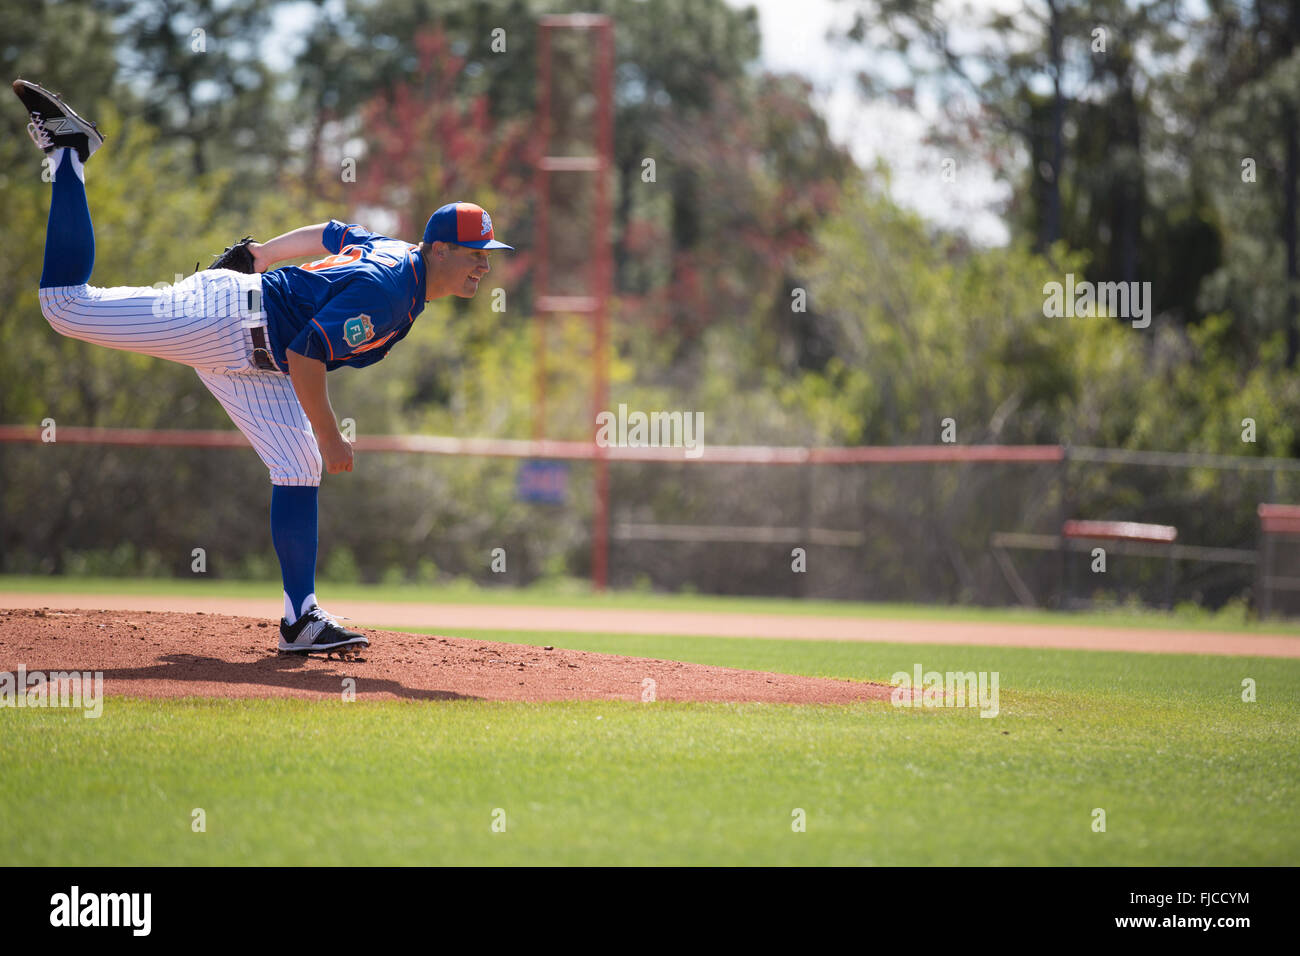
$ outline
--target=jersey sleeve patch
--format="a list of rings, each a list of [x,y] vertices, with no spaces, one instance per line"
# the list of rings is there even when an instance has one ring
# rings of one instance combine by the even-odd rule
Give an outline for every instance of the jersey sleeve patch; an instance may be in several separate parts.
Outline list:
[[[355,349],[374,338],[375,332],[370,316],[364,313],[344,320],[342,328],[342,336],[349,346]]]

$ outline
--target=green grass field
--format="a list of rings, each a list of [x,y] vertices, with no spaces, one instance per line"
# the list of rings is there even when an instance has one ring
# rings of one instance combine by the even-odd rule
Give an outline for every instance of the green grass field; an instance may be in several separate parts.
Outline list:
[[[1000,714],[985,720],[974,710],[907,710],[884,704],[824,706],[592,703],[156,701],[110,698],[97,721],[73,711],[0,710],[0,853],[11,864],[1240,864],[1300,864],[1300,660],[716,638],[475,632],[480,637],[850,679],[886,679],[897,670],[998,670]],[[1257,681],[1257,702],[1241,701],[1243,678]],[[192,832],[192,811],[206,814],[206,832]],[[806,832],[792,830],[795,808],[805,811]],[[1092,830],[1097,808],[1106,811],[1106,832]]]

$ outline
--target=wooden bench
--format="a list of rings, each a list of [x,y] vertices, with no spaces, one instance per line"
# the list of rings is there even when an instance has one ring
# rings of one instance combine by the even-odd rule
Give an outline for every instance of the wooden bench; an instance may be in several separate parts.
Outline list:
[[[1060,534],[1042,534],[1007,532],[995,532],[990,539],[991,552],[1009,586],[1023,605],[1030,607],[1039,606],[1034,595],[1016,570],[1007,549],[1057,552],[1059,556],[1058,591],[1060,607],[1067,607],[1073,603],[1073,567],[1067,558],[1070,551],[1086,551],[1083,541],[1117,541],[1116,553],[1167,558],[1165,605],[1170,606],[1172,599],[1174,561],[1178,559],[1223,561],[1256,564],[1257,552],[1218,548],[1192,547],[1175,544],[1178,533],[1174,526],[1117,521],[1069,520],[1063,523]]]
[[[1172,544],[1177,538],[1177,529],[1173,526],[1117,521],[1070,520],[1063,523],[1062,533],[1065,538],[1079,538],[1107,540],[1138,541],[1165,544]]]
[[[1166,558],[1165,596],[1164,607],[1168,609],[1172,607],[1174,568],[1174,557],[1173,548],[1178,532],[1174,526],[1122,521],[1066,520],[1062,527],[1062,538],[1145,543],[1165,546]],[[1065,604],[1069,605],[1073,592],[1073,573],[1066,575]]]

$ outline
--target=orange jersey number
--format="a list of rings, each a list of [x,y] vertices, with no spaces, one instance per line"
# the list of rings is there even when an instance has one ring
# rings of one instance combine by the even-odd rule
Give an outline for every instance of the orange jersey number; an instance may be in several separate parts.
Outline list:
[[[343,250],[340,254],[334,255],[306,264],[300,267],[307,271],[320,271],[353,263],[360,259],[363,253],[363,248],[359,246],[354,246]]]

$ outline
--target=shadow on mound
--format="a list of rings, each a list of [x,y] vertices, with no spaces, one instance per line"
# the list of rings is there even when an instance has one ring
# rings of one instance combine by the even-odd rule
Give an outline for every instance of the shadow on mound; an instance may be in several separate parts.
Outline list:
[[[280,688],[292,692],[309,691],[333,696],[342,694],[344,678],[355,678],[357,696],[389,695],[411,700],[473,700],[481,698],[445,690],[414,688],[392,679],[368,677],[364,672],[364,663],[354,667],[338,661],[312,660],[294,655],[273,654],[265,658],[244,662],[234,662],[198,655],[177,653],[160,656],[156,665],[103,669],[105,691],[111,694],[131,694],[131,690],[119,682],[140,681],[188,682],[195,684],[195,696],[214,696],[211,688],[197,685],[218,685]]]

